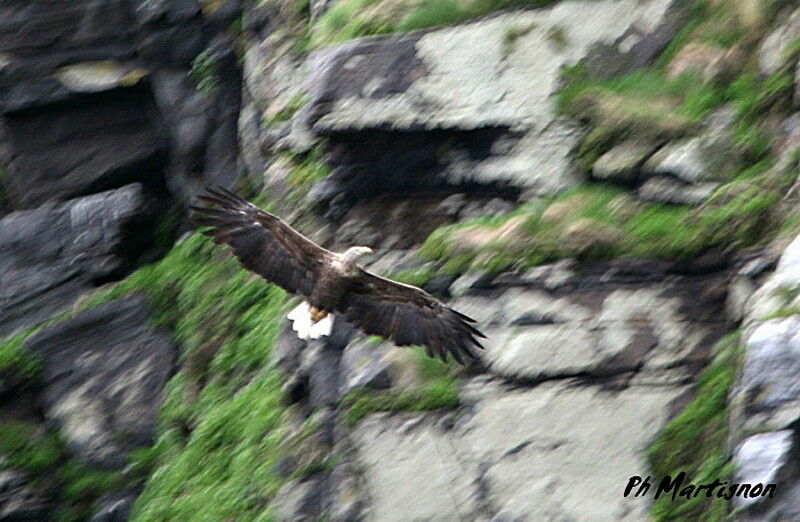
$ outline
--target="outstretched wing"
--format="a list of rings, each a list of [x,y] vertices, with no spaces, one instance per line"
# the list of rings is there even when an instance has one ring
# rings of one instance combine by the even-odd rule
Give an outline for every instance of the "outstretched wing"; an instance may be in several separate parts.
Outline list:
[[[398,346],[425,345],[427,355],[445,360],[448,352],[461,364],[478,358],[478,349],[484,349],[475,337],[486,337],[473,326],[474,320],[452,309],[419,288],[389,280],[361,270],[338,306],[337,311],[342,314],[352,323],[368,334],[381,336],[393,340]]]
[[[213,227],[202,233],[212,237],[215,243],[228,244],[245,268],[258,274],[268,281],[282,287],[289,292],[310,296],[314,287],[317,269],[328,260],[331,253],[300,234],[281,219],[262,210],[250,202],[223,188],[213,190],[206,187],[206,194],[198,196],[199,200],[211,206],[204,207],[189,206],[194,213],[192,220],[196,225]]]

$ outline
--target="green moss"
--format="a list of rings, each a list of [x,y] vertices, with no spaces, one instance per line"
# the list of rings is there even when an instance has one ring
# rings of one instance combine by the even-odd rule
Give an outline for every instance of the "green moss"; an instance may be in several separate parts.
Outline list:
[[[141,473],[153,471],[134,509],[132,520],[244,520],[269,519],[269,500],[284,482],[274,469],[280,457],[286,409],[282,402],[281,383],[277,371],[269,365],[271,349],[278,332],[280,319],[285,311],[285,293],[238,267],[237,262],[203,236],[196,234],[178,244],[163,260],[133,274],[110,290],[86,303],[91,306],[135,292],[145,293],[153,306],[155,325],[172,329],[181,351],[182,369],[169,383],[161,413],[157,441],[153,449],[136,455],[136,468]],[[211,490],[215,502],[208,502]]]
[[[29,383],[35,381],[41,370],[41,361],[37,356],[26,349],[24,345],[25,341],[34,331],[28,331],[5,341],[0,346],[0,388],[5,378],[11,377],[16,381],[20,381]]]
[[[715,359],[699,379],[695,399],[664,429],[648,451],[648,459],[655,475],[659,477],[669,475],[675,476],[683,470],[695,483],[705,483],[718,479],[723,481],[732,478],[733,464],[729,462],[727,446],[728,430],[728,412],[727,395],[735,379],[737,370],[740,364],[741,348],[738,334],[732,334],[722,340],[718,346],[719,352]],[[678,520],[724,520],[730,504],[722,499],[710,500],[698,497],[691,499],[680,499],[662,498],[656,501],[652,513],[656,521]]]
[[[341,0],[330,9],[312,28],[311,46],[316,48],[326,46],[362,36],[411,31],[455,24],[487,15],[498,10],[515,8],[538,7],[553,3],[554,0],[480,0],[465,2],[454,0],[412,0],[405,2],[398,2],[391,0]]]
[[[522,269],[563,258],[572,257],[585,262],[622,256],[634,256],[672,260],[689,260],[712,248],[733,249],[765,244],[777,234],[785,217],[778,210],[778,203],[792,181],[792,176],[781,176],[772,169],[769,161],[765,160],[739,172],[732,181],[722,186],[702,205],[695,207],[638,202],[629,197],[624,189],[603,184],[587,184],[548,201],[543,205],[528,205],[499,220],[472,220],[439,228],[428,237],[420,250],[422,256],[437,263],[440,271],[449,274],[468,272],[498,272],[511,269]],[[520,218],[514,233],[503,240],[493,232]],[[477,245],[470,238],[476,233],[486,241]]]
[[[559,111],[590,123],[593,128],[592,142],[597,142],[601,136],[608,146],[609,137],[613,141],[632,135],[638,137],[669,138],[691,133],[700,121],[709,114],[711,110],[725,101],[725,92],[720,88],[704,85],[700,79],[687,74],[677,78],[668,78],[664,72],[659,70],[640,70],[615,78],[600,80],[589,78],[585,68],[574,68],[564,77],[567,83],[558,95],[557,106]]]
[[[40,426],[28,423],[11,422],[0,424],[0,452],[6,459],[0,467],[24,472],[33,488],[46,498],[53,498],[52,519],[65,522],[87,520],[91,514],[94,501],[102,494],[124,485],[124,477],[119,474],[96,469],[68,457],[64,444],[56,434],[46,431]]]
[[[191,75],[196,85],[198,91],[208,96],[212,94],[216,89],[219,82],[217,78],[215,59],[209,51],[203,51],[194,58],[191,69]]]

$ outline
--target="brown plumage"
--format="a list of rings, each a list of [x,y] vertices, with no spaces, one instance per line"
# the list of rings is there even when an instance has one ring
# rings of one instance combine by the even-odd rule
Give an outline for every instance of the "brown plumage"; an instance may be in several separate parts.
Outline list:
[[[366,333],[390,339],[400,346],[424,345],[428,355],[446,360],[448,352],[461,364],[478,358],[478,350],[483,348],[476,338],[486,337],[473,326],[474,320],[450,308],[421,289],[377,276],[358,267],[355,263],[358,256],[372,251],[365,247],[354,247],[343,253],[332,252],[319,246],[292,228],[281,219],[260,209],[232,192],[219,188],[197,197],[209,207],[192,206],[195,224],[212,227],[203,232],[219,244],[228,244],[243,266],[291,293],[301,294],[308,299],[312,323],[322,320],[330,313],[339,314]]]

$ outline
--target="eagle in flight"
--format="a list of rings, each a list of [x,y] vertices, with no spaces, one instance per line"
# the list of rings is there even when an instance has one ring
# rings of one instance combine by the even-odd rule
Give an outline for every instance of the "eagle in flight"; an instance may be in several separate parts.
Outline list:
[[[223,188],[207,189],[198,199],[208,206],[191,206],[196,224],[210,227],[202,233],[212,237],[215,243],[229,245],[244,267],[291,293],[300,294],[308,299],[288,314],[300,338],[316,338],[330,334],[336,313],[369,335],[378,335],[391,340],[398,346],[424,345],[428,355],[446,360],[448,352],[462,365],[478,358],[478,350],[483,348],[475,337],[486,337],[473,326],[474,320],[447,306],[421,289],[377,276],[360,268],[356,263],[361,256],[372,253],[370,247],[354,246],[341,253],[332,252],[314,243],[276,216],[262,210],[250,202]]]

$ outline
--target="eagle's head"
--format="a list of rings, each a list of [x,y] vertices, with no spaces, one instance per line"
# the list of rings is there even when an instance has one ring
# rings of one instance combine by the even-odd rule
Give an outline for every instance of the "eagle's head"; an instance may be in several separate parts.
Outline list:
[[[365,255],[374,253],[371,248],[364,246],[352,246],[342,254],[342,260],[344,264],[350,267],[355,267],[355,264],[358,259]]]

